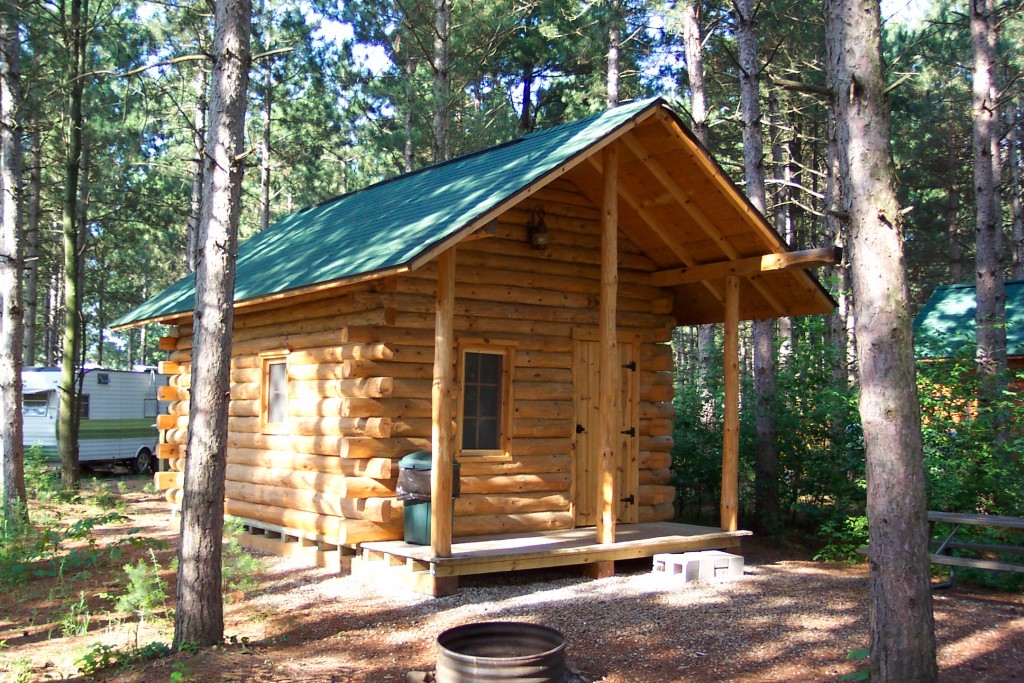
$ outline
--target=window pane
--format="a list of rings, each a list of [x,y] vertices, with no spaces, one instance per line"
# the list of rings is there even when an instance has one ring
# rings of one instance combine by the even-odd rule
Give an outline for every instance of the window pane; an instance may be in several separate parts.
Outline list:
[[[269,382],[268,395],[268,405],[267,422],[272,424],[285,422],[287,413],[287,376],[285,363],[273,363],[268,366],[268,378]]]
[[[501,449],[500,436],[500,428],[503,378],[502,371],[503,355],[489,353],[467,352],[464,357],[462,446],[467,450],[497,450]]]

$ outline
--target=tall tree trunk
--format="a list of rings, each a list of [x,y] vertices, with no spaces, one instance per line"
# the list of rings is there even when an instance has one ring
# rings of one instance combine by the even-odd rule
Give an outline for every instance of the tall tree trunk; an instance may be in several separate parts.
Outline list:
[[[620,8],[620,0],[608,0],[608,41],[606,75],[606,108],[610,109],[618,106],[620,99],[619,93],[620,89],[620,65],[621,31],[619,12]]]
[[[79,478],[78,445],[78,397],[76,381],[81,343],[80,326],[81,307],[79,285],[79,256],[80,236],[78,202],[80,167],[82,159],[83,118],[82,107],[84,80],[79,76],[84,72],[86,37],[84,28],[85,0],[71,0],[70,26],[67,31],[69,92],[68,97],[67,131],[68,149],[65,173],[62,226],[64,257],[64,316],[60,388],[60,404],[58,416],[58,443],[61,460],[61,479],[63,488],[70,489],[77,487]]]
[[[273,83],[271,66],[268,62],[264,76],[264,92],[263,107],[261,111],[262,125],[262,135],[260,149],[260,231],[265,230],[270,226],[271,208],[271,131],[272,109],[272,91]]]
[[[60,302],[62,298],[62,290],[61,286],[62,280],[61,268],[55,263],[48,279],[47,294],[44,304],[44,347],[43,352],[44,360],[43,364],[47,366],[55,366],[59,361],[58,350],[60,346],[59,328],[60,308]]]
[[[851,261],[861,388],[859,406],[866,451],[867,511],[869,526],[869,567],[870,681],[910,683],[937,680],[921,431],[904,253],[903,218],[895,192],[895,171],[891,156],[889,115],[881,50],[881,23],[879,3],[854,0],[825,0],[827,73],[835,107],[841,174],[845,179],[849,213]]]
[[[979,409],[984,410],[997,400],[1005,386],[1006,367],[1005,290],[999,252],[1001,233],[999,179],[999,118],[994,72],[996,56],[996,31],[994,23],[994,9],[989,0],[970,0],[970,24],[973,61],[972,88],[974,177],[976,204],[976,309],[977,369],[979,377]]]
[[[217,0],[215,11],[214,61],[203,207],[199,228],[199,240],[202,250],[196,274],[196,307],[194,318],[192,384],[188,437],[188,455],[184,476],[174,642],[179,649],[188,644],[211,646],[223,640],[223,609],[221,580],[224,489],[226,461],[228,398],[235,263],[243,170],[242,155],[250,50],[251,3],[247,0]]]
[[[414,57],[410,56],[404,60],[405,70],[405,81],[404,85],[405,97],[405,103],[403,115],[404,129],[404,143],[403,152],[404,172],[408,173],[414,170],[414,118],[413,113],[416,105],[415,82],[416,63]]]
[[[19,198],[22,179],[21,110],[19,12],[17,2],[6,0],[0,6],[0,512],[3,516],[2,524],[14,526],[28,521],[25,490],[21,375],[23,334],[22,323],[23,310],[22,275],[23,263],[20,204]]]
[[[197,236],[202,204],[205,164],[204,156],[206,132],[207,104],[207,85],[205,68],[198,66],[193,83],[195,103],[192,127],[193,158],[191,162],[192,179],[190,200],[186,231],[186,243],[185,268],[187,273],[193,273],[196,269],[198,246]]]
[[[686,63],[690,94],[691,123],[692,131],[700,143],[707,149],[708,144],[707,106],[703,62],[703,41],[700,23],[700,0],[694,0],[683,5],[681,19]],[[697,359],[698,381],[702,404],[700,418],[701,424],[709,428],[713,425],[715,412],[715,399],[708,387],[707,379],[712,371],[711,366],[715,337],[715,324],[698,325],[697,336]]]
[[[777,188],[773,196],[773,221],[776,232],[784,238],[790,247],[794,246],[792,242],[793,225],[789,203],[790,189],[787,184],[789,180],[786,163],[785,146],[782,139],[783,133],[782,120],[778,93],[773,89],[769,97],[769,117],[771,134],[772,175]],[[778,324],[781,341],[779,348],[780,362],[785,365],[793,347],[794,326],[791,317],[779,318]]]
[[[41,147],[39,128],[34,128],[29,135],[29,190],[27,214],[27,223],[25,231],[25,269],[24,276],[25,288],[24,295],[25,307],[24,311],[23,358],[24,364],[30,366],[35,364],[37,349],[36,337],[39,293],[38,289],[40,264],[39,259],[39,247],[42,187],[41,166]]]
[[[521,133],[527,133],[533,131],[532,104],[532,87],[534,79],[534,66],[532,63],[525,66],[523,72],[523,93],[522,97],[523,101],[522,108],[519,119],[519,129]]]
[[[1017,103],[1012,101],[1006,105],[1007,143],[1007,164],[1009,168],[1009,187],[1011,218],[1011,232],[1013,244],[1013,278],[1019,280],[1024,278],[1024,207],[1022,207],[1021,166],[1021,153]]]
[[[851,331],[848,325],[850,302],[850,282],[848,262],[848,253],[844,251],[842,262],[827,269],[827,281],[832,283],[832,291],[837,302],[837,310],[829,316],[829,330],[835,358],[832,374],[835,387],[853,386],[851,379],[850,361],[855,355],[849,349]],[[826,234],[834,246],[845,248],[847,230],[842,218],[844,201],[842,180],[839,167],[839,152],[836,136],[834,112],[830,109],[826,126],[826,143],[824,207],[824,224]],[[835,419],[832,426],[834,432],[843,431],[846,425]]]
[[[755,427],[755,531],[764,534],[777,533],[779,522],[778,455],[775,442],[776,434],[774,398],[776,381],[775,342],[775,320],[756,320],[752,327],[754,357]],[[737,38],[740,74],[740,103],[743,128],[744,166],[747,193],[752,203],[762,214],[766,214],[766,202],[763,141],[759,97],[759,71],[754,0],[737,0],[735,4],[737,23]]]
[[[433,84],[434,110],[433,114],[434,162],[446,160],[451,156],[450,142],[449,138],[451,93],[449,32],[450,20],[450,6],[448,0],[434,0],[434,80]]]

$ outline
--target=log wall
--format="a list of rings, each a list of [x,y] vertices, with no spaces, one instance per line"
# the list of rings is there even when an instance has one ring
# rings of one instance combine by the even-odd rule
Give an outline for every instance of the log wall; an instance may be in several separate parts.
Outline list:
[[[412,273],[237,311],[232,362],[226,511],[251,521],[293,529],[304,536],[340,545],[401,538],[401,504],[394,499],[398,457],[430,448],[432,372],[436,267],[432,262]],[[571,501],[575,421],[572,379],[574,331],[597,330],[600,268],[599,211],[567,180],[557,181],[499,218],[493,236],[460,243],[456,256],[456,337],[495,340],[515,344],[510,461],[462,463],[461,496],[455,503],[454,536],[569,528],[574,524]],[[638,340],[640,394],[638,510],[640,522],[668,520],[673,513],[670,473],[673,417],[670,338],[673,323],[669,294],[650,285],[654,264],[620,233],[618,327]],[[188,419],[192,327],[180,325],[164,370],[171,373],[168,414],[158,418],[163,442],[158,450],[173,471],[183,472]],[[288,349],[289,434],[263,434],[260,427],[261,352]],[[542,253],[531,248],[527,227],[535,206],[543,206],[551,245]],[[169,502],[179,502],[181,477],[170,477]]]

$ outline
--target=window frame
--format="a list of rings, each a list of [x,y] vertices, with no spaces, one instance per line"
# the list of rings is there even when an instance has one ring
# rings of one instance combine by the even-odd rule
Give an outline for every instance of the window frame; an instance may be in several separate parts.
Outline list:
[[[513,383],[515,363],[515,350],[517,343],[513,341],[476,339],[459,339],[458,344],[456,375],[458,387],[456,440],[459,462],[506,462],[512,460],[511,447],[513,420]],[[465,449],[463,445],[465,418],[465,381],[466,357],[468,353],[497,355],[502,357],[499,415],[498,420],[498,449]]]
[[[288,405],[291,394],[287,373],[289,349],[279,349],[261,353],[260,424],[261,433],[268,434],[285,434],[289,432]],[[285,383],[283,399],[284,403],[284,420],[279,422],[270,422],[272,392],[271,389],[270,372],[272,366],[284,365]]]

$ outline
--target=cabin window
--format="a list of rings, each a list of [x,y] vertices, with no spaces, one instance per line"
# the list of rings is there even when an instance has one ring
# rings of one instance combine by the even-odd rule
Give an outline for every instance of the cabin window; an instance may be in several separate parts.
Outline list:
[[[514,362],[513,347],[504,345],[496,345],[492,343],[484,346],[467,345],[462,348],[459,356],[461,381],[459,399],[459,445],[460,459],[464,461],[481,460],[510,460],[511,408],[511,379]]]
[[[261,392],[261,425],[263,433],[283,433],[287,430],[288,403],[287,352],[273,352],[263,354],[263,366]]]

